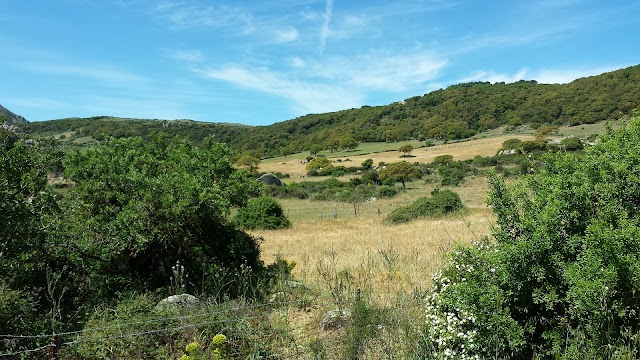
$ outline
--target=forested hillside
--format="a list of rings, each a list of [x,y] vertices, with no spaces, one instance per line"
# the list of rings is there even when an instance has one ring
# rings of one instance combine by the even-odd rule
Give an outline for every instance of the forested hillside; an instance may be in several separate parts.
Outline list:
[[[104,134],[118,137],[139,136],[146,137],[158,131],[185,136],[197,142],[209,135],[239,151],[256,150],[264,157],[288,154],[307,150],[314,144],[329,149],[333,146],[328,141],[349,137],[361,142],[396,141],[411,139],[432,139],[449,140],[465,138],[483,131],[503,126],[515,126],[526,124],[537,127],[543,124],[562,125],[576,125],[618,118],[640,107],[640,65],[578,80],[568,84],[540,84],[535,81],[521,81],[509,84],[481,82],[459,84],[389,105],[346,110],[321,114],[311,114],[268,126],[250,127],[239,125],[204,123],[189,121],[130,120],[101,117],[86,119],[68,119],[25,124],[25,130],[35,135],[59,134],[71,130],[74,134],[100,139]]]

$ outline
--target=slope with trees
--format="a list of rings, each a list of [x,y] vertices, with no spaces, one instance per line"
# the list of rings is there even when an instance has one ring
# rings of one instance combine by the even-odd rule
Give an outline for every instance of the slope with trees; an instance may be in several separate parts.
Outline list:
[[[102,117],[87,119],[69,119],[25,124],[25,129],[34,134],[49,134],[71,130],[99,139],[105,134],[116,137],[141,136],[148,139],[153,133],[161,130],[172,135],[178,134],[199,143],[210,134],[218,141],[226,143],[236,151],[257,150],[264,158],[312,150],[315,154],[319,146],[326,150],[356,147],[358,142],[377,142],[427,138],[446,140],[467,138],[480,132],[506,126],[514,127],[525,124],[535,128],[545,125],[572,125],[593,123],[606,120],[616,120],[640,107],[640,65],[595,76],[579,79],[567,84],[540,84],[535,81],[519,81],[511,84],[480,82],[459,84],[384,106],[370,106],[322,114],[311,114],[267,126],[250,127],[237,125],[204,123],[189,121],[135,121]]]

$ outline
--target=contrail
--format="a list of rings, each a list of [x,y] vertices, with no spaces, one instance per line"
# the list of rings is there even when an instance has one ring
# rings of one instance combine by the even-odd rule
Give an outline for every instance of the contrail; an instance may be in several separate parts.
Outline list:
[[[320,38],[320,46],[319,51],[322,56],[325,49],[326,44],[326,40],[329,34],[329,24],[331,20],[333,10],[333,6],[334,0],[327,0],[325,12],[324,17],[324,21],[321,29]]]

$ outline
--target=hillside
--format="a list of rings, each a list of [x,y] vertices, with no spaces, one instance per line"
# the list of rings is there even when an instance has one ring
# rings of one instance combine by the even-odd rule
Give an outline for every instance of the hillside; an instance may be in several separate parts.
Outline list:
[[[466,138],[481,132],[507,125],[512,127],[527,124],[534,128],[544,124],[557,125],[569,125],[588,124],[621,117],[640,107],[640,65],[577,80],[567,84],[540,84],[535,81],[519,81],[511,84],[480,82],[459,84],[384,106],[365,107],[321,114],[311,114],[268,126],[252,127],[237,125],[205,123],[190,121],[166,121],[144,120],[129,121],[108,117],[98,117],[87,119],[67,119],[26,124],[25,130],[35,135],[52,136],[69,132],[77,140],[78,136],[91,137],[80,142],[100,139],[103,134],[119,137],[139,135],[145,137],[157,131],[183,135],[197,142],[207,135],[212,135],[238,151],[258,150],[265,158],[308,150],[313,143],[326,147],[327,140],[350,136],[361,142],[399,141],[413,139],[428,139],[449,140]]]
[[[27,123],[28,121],[23,117],[12,112],[6,108],[1,105],[0,106],[0,119],[2,119],[8,123],[8,124],[13,125]]]

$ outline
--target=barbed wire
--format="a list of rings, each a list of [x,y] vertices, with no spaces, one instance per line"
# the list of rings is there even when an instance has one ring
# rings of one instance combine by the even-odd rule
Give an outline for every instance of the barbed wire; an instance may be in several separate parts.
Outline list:
[[[23,335],[0,335],[0,339],[6,339],[10,340],[23,339],[61,338],[64,336],[74,335],[81,336],[85,334],[109,330],[126,328],[131,326],[148,324],[161,322],[165,321],[169,322],[192,319],[200,317],[222,315],[234,312],[262,308],[272,306],[276,307],[285,305],[289,305],[327,298],[334,298],[334,295],[326,294],[322,295],[313,296],[309,299],[297,299],[285,301],[259,303],[242,306],[231,306],[223,310],[207,312],[197,314],[155,318],[147,320],[131,322],[96,328],[92,328],[53,334]],[[257,316],[242,317],[235,319],[229,319],[205,321],[199,323],[182,325],[116,335],[111,335],[95,338],[88,337],[84,338],[78,338],[72,341],[64,342],[57,344],[48,344],[32,349],[23,350],[6,353],[0,353],[0,357],[14,356],[39,352],[49,348],[60,346],[68,346],[79,343],[86,342],[98,342],[167,332],[199,327],[207,325],[235,323],[239,322],[259,319],[271,316],[270,312]],[[383,298],[379,295],[412,295],[404,291],[362,292],[356,290],[352,291],[343,291],[341,295],[355,295],[362,294],[364,298],[372,297]],[[420,303],[415,303],[408,306],[404,304],[403,308],[422,306]],[[421,325],[411,326],[417,328]]]
[[[39,347],[39,348],[27,350],[23,350],[10,353],[0,353],[0,357],[14,356],[32,353],[39,352],[48,348],[54,347],[56,345],[51,344],[47,344],[47,345]]]
[[[190,324],[159,329],[154,329],[146,331],[137,332],[119,335],[113,335],[97,338],[83,338],[72,341],[62,343],[62,345],[67,346],[82,342],[91,342],[111,340],[147,335],[166,332],[199,327],[206,325],[220,324],[233,323],[264,318],[271,315],[267,313],[259,316],[245,317],[237,319],[228,319],[224,320],[208,321],[194,324]]]

